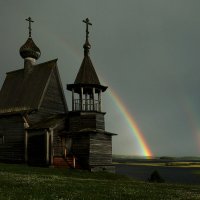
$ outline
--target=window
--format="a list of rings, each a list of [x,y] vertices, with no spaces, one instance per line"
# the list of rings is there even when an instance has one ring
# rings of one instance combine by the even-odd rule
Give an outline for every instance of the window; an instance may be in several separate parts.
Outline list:
[[[3,145],[4,143],[4,136],[0,136],[0,145]]]

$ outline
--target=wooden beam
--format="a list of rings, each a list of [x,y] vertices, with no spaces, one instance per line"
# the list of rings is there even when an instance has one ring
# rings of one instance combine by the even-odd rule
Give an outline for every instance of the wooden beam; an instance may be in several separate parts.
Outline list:
[[[102,112],[101,111],[101,89],[98,94],[98,102],[99,106],[98,111]]]
[[[50,129],[50,140],[51,138],[50,143],[51,146],[50,147],[51,152],[50,153],[50,164],[53,165],[54,149],[53,144],[53,137],[54,133],[53,135],[53,129]]]
[[[49,162],[49,133],[50,132],[46,131],[46,163],[48,166]]]
[[[28,133],[26,129],[25,131],[25,163],[29,162],[28,161]]]
[[[93,91],[93,96],[92,94],[93,98],[92,101],[93,99],[93,112],[95,109],[95,89],[94,87],[92,93]]]
[[[80,100],[80,109],[82,112],[83,106],[83,87],[81,87]]]
[[[74,89],[72,89],[72,111],[74,111]]]

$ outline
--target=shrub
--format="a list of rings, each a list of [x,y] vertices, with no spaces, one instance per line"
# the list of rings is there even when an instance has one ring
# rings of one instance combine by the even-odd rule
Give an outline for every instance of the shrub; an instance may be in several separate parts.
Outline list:
[[[160,175],[156,169],[155,172],[154,170],[150,176],[150,178],[148,178],[148,181],[151,182],[161,183],[166,182],[164,180]]]

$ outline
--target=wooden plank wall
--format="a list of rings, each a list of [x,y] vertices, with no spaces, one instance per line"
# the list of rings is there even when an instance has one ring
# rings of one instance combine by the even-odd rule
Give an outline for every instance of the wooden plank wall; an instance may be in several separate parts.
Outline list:
[[[51,74],[51,78],[46,92],[44,97],[43,102],[41,106],[41,111],[45,113],[56,113],[54,114],[62,113],[66,113],[67,111],[64,106],[65,102],[63,100],[62,93],[60,89],[59,83],[56,76],[55,71],[54,69],[54,73]]]
[[[97,113],[96,116],[96,129],[99,130],[105,130],[105,126],[104,113]]]
[[[96,129],[96,115],[94,114],[83,114],[79,117],[81,117],[80,122],[80,130],[89,128],[94,129]]]
[[[69,122],[69,130],[73,132],[79,131],[80,129],[80,122],[81,124],[80,120],[80,116],[79,115],[73,116],[75,115],[71,116],[70,115]]]
[[[33,113],[29,116],[29,120],[33,123],[38,122],[43,119],[52,115],[53,114],[67,113],[67,111],[64,105],[65,103],[62,97],[63,95],[60,89],[59,83],[56,76],[55,71],[51,74],[50,81],[47,89],[44,95],[43,101],[38,112],[34,113]]]
[[[89,164],[92,165],[111,165],[112,163],[112,136],[102,133],[98,133],[98,132],[94,134],[90,134],[90,151]]]
[[[70,117],[70,131],[78,131],[84,129],[91,128],[89,129],[100,130],[105,130],[104,115],[103,113],[86,113],[76,112],[78,113],[73,113]]]
[[[25,142],[24,123],[22,117],[19,115],[10,116],[0,117],[0,135],[4,136],[4,144],[0,145],[0,160],[8,161],[13,162],[24,162],[25,158],[24,151],[25,153]]]

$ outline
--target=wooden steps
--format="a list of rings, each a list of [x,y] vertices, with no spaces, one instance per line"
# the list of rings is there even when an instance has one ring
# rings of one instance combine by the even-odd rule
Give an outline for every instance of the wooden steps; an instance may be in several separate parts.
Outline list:
[[[54,157],[53,162],[54,167],[59,168],[64,168],[77,169],[81,169],[80,165],[78,163],[76,157],[74,161],[74,157],[73,155],[69,155],[65,158],[60,156],[61,157]]]

